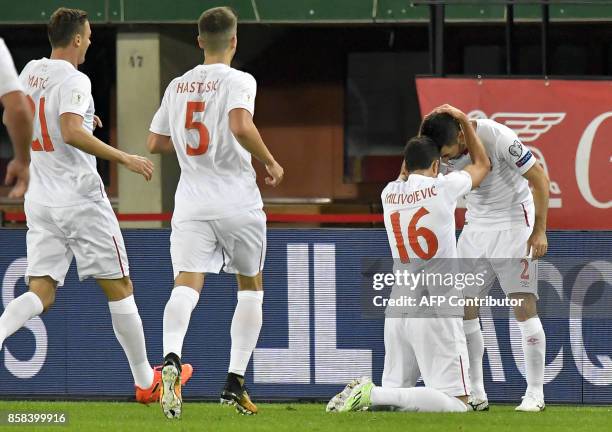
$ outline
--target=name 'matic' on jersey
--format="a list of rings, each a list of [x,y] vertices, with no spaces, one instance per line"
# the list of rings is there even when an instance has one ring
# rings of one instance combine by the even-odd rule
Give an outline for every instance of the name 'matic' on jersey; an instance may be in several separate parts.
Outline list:
[[[256,92],[256,81],[251,75],[222,64],[199,65],[171,82],[166,89],[161,105],[154,117],[150,128],[151,132],[171,137],[173,142],[181,169],[181,174],[175,197],[174,218],[180,220],[208,220],[224,218],[243,212],[263,208],[263,203],[256,182],[256,175],[251,163],[251,154],[236,141],[229,127],[229,111],[238,108],[245,109],[253,115]]]
[[[381,197],[384,213],[384,221],[393,258],[406,263],[412,260],[428,260],[434,258],[457,258],[454,213],[458,198],[470,191],[472,184],[471,176],[466,171],[457,171],[445,176],[440,175],[434,178],[415,174],[411,174],[406,181],[397,180],[388,184],[383,191]]]
[[[491,161],[491,171],[481,183],[479,187],[470,192],[467,196],[466,229],[488,230],[504,230],[509,229],[513,226],[525,226],[534,210],[533,197],[527,181],[523,176],[537,161],[530,150],[522,144],[515,133],[508,127],[488,119],[478,119],[476,131],[484,146]],[[470,158],[467,154],[449,161],[447,166],[452,170],[461,169],[470,162]]]
[[[25,199],[50,207],[63,207],[106,198],[102,181],[96,169],[96,158],[64,142],[60,126],[60,116],[65,113],[72,113],[83,117],[83,127],[88,133],[93,133],[94,102],[91,93],[91,83],[88,77],[67,61],[44,58],[30,61],[25,67],[19,77],[34,113],[34,124],[30,171],[30,183]]]

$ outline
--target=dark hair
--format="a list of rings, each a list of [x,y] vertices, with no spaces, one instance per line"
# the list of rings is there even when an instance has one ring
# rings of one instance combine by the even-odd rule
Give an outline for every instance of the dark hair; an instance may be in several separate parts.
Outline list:
[[[52,47],[65,47],[70,44],[71,41],[74,36],[82,31],[83,26],[88,19],[88,15],[85,11],[77,9],[72,9],[61,7],[52,14],[47,27],[49,40]]]
[[[436,113],[427,116],[423,121],[420,128],[420,135],[424,135],[432,139],[439,148],[452,144],[457,138],[457,136],[461,129],[457,120],[447,113]]]
[[[426,136],[418,136],[410,139],[406,145],[404,151],[404,158],[407,170],[410,172],[418,170],[428,169],[434,161],[440,158],[440,149],[432,139]]]
[[[207,10],[202,13],[198,21],[198,28],[200,36],[205,39],[208,50],[217,51],[227,48],[230,40],[236,31],[238,18],[236,13],[231,7],[216,7]]]

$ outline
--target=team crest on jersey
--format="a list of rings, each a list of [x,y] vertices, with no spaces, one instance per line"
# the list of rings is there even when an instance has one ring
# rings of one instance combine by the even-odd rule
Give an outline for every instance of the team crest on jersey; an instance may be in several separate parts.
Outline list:
[[[517,140],[515,140],[508,150],[511,155],[517,158],[518,158],[522,155],[523,149],[521,143]]]

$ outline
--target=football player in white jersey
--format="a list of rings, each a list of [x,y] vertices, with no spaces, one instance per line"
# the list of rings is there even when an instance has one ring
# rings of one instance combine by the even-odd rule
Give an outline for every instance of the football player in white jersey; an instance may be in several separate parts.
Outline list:
[[[164,359],[162,396],[160,400],[164,414],[169,418],[178,418],[181,414],[180,384],[176,378],[181,369],[182,346],[191,314],[199,299],[206,273],[218,273],[222,270],[237,275],[238,299],[231,326],[231,346],[230,361],[226,383],[221,395],[221,403],[233,405],[243,414],[256,414],[257,410],[244,387],[244,375],[262,325],[262,305],[263,299],[262,272],[266,250],[266,219],[251,160],[251,155],[264,164],[269,174],[265,183],[275,186],[282,180],[283,170],[267,149],[253,121],[256,81],[250,74],[233,69],[230,65],[237,46],[237,17],[229,7],[219,7],[205,11],[199,18],[198,44],[204,51],[204,62],[172,81],[166,89],[161,105],[152,122],[147,146],[151,152],[175,151],[181,168],[181,174],[175,197],[175,208],[172,221],[171,252],[175,283],[164,312],[163,349]]]
[[[15,68],[12,58],[4,40],[0,37],[0,104],[4,107],[3,122],[6,126],[13,145],[14,153],[13,159],[9,163],[6,170],[5,185],[15,184],[8,196],[12,198],[22,198],[27,189],[29,176],[30,146],[32,138],[33,118]]]
[[[545,408],[543,388],[546,347],[546,340],[542,325],[537,313],[537,260],[547,252],[546,224],[549,192],[549,180],[544,170],[527,147],[523,145],[514,132],[506,126],[487,119],[471,121],[485,147],[492,164],[491,171],[480,187],[467,194],[466,224],[458,241],[458,258],[483,258],[477,261],[481,271],[487,269],[490,276],[487,286],[479,292],[466,290],[465,297],[479,297],[486,294],[497,276],[504,292],[509,298],[519,300],[521,304],[513,309],[522,335],[522,346],[524,350],[527,387],[525,395],[517,411],[541,411]],[[466,153],[465,136],[454,118],[445,113],[432,113],[425,118],[421,126],[421,133],[433,139],[440,146],[442,159],[451,169],[459,169],[471,160]],[[482,359],[484,352],[484,344],[478,316],[478,307],[470,306],[465,309],[464,325],[470,358],[470,376],[473,388],[470,403],[475,410],[487,410],[488,402],[483,382]],[[533,188],[533,194],[529,187],[529,182]]]
[[[83,63],[90,44],[91,30],[85,11],[61,8],[52,13],[48,26],[48,35],[52,50],[50,58],[29,61],[19,77],[35,115],[30,171],[30,182],[24,204],[27,221],[27,266],[25,278],[29,291],[10,302],[0,318],[0,345],[31,318],[49,309],[54,302],[57,286],[62,286],[73,257],[75,257],[80,280],[93,276],[107,297],[114,332],[127,357],[136,387],[136,399],[143,403],[157,402],[161,380],[161,369],[154,371],[148,362],[142,324],[134,298],[125,247],[117,219],[105,193],[102,181],[96,169],[96,156],[123,164],[129,170],[150,179],[153,172],[153,164],[144,157],[127,154],[104,143],[93,136],[94,122],[94,105],[89,78],[76,68]]]
[[[345,389],[331,400],[326,408],[328,412],[360,411],[367,408],[389,406],[401,411],[466,412],[469,408],[467,404],[470,388],[468,378],[467,351],[461,314],[428,316],[428,311],[415,317],[410,313],[390,314],[387,308],[384,331],[385,361],[381,387],[375,386],[369,378],[362,378],[349,383]],[[451,106],[441,106],[438,110],[456,118],[464,131],[473,163],[462,170],[445,176],[439,175],[440,151],[434,141],[425,136],[413,137],[405,148],[403,173],[397,180],[388,184],[381,194],[385,224],[394,262],[409,263],[421,260],[432,263],[431,259],[448,258],[448,262],[439,260],[435,267],[442,263],[445,272],[457,256],[454,212],[459,198],[480,185],[491,167],[483,146],[465,115]],[[423,377],[425,388],[414,388],[419,376]]]

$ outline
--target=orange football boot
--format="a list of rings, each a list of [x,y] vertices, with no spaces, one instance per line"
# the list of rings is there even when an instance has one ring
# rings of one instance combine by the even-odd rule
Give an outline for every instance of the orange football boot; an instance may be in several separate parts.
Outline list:
[[[162,384],[162,366],[156,366],[154,369],[154,376],[152,385],[147,389],[143,389],[135,385],[136,393],[136,401],[147,405],[151,403],[158,402],[160,399]],[[189,364],[182,365],[181,382],[184,385],[191,377],[193,373],[193,367]]]

